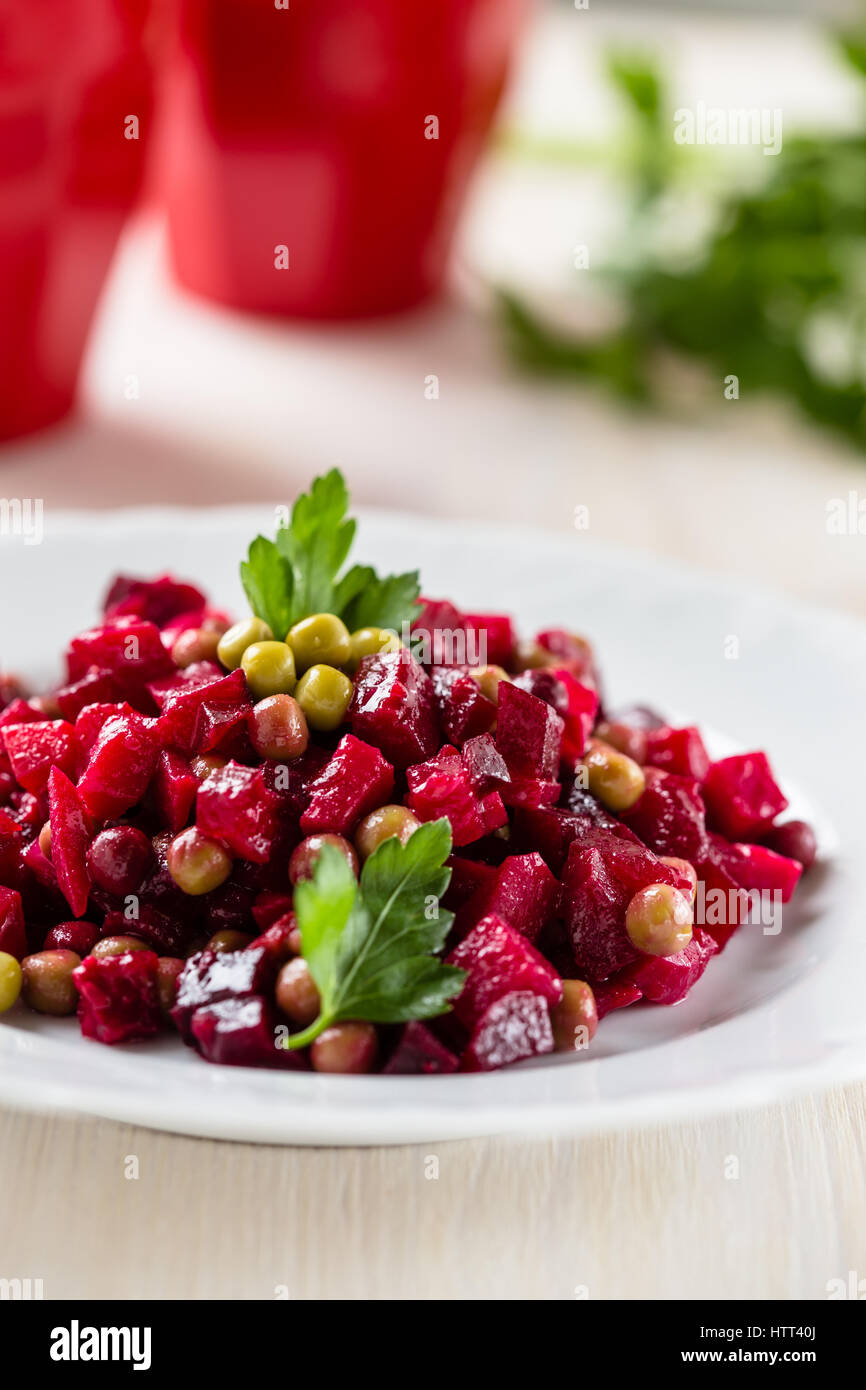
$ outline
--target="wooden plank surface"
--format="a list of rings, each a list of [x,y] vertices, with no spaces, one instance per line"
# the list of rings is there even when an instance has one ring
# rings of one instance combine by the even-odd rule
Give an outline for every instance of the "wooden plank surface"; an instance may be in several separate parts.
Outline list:
[[[689,1125],[568,1142],[489,1140],[431,1146],[349,1150],[283,1149],[179,1138],[105,1121],[0,1113],[0,1276],[42,1278],[46,1297],[149,1299],[332,1299],[402,1299],[826,1298],[829,1280],[866,1277],[866,1088],[854,1087],[787,1105]]]

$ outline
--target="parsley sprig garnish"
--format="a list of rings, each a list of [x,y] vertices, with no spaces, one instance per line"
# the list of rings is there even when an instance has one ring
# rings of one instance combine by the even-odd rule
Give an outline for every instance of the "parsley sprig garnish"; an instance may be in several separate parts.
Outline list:
[[[612,56],[609,74],[630,115],[623,177],[628,195],[619,256],[608,261],[596,283],[614,290],[614,324],[576,334],[552,324],[520,296],[504,291],[499,300],[508,344],[515,358],[532,371],[593,380],[629,402],[666,405],[664,365],[671,354],[704,365],[708,388],[719,391],[733,373],[745,393],[772,392],[792,400],[811,420],[836,430],[862,452],[866,447],[866,316],[863,311],[864,233],[866,226],[866,120],[850,130],[816,130],[785,137],[778,157],[758,160],[752,178],[733,180],[733,165],[702,156],[700,173],[706,184],[702,215],[695,219],[695,200],[700,194],[693,149],[676,145],[671,135],[675,107],[656,63],[631,53]],[[839,50],[866,97],[866,26],[840,36]],[[706,221],[706,235],[684,254],[670,228]]]
[[[307,1046],[330,1025],[343,1019],[392,1024],[432,1017],[448,1011],[449,1003],[461,990],[466,972],[443,964],[436,956],[443,946],[454,915],[438,905],[451,877],[445,862],[452,846],[449,822],[443,819],[420,826],[403,845],[395,836],[384,841],[366,860],[358,882],[343,856],[331,846],[324,846],[311,879],[296,884],[294,905],[302,941],[302,951],[320,995],[320,1015],[309,1027],[288,1037],[285,1045],[292,1050]]]
[[[346,516],[350,498],[341,473],[336,468],[313,482],[309,492],[297,497],[288,525],[280,526],[274,540],[258,535],[250,546],[247,560],[241,564],[241,580],[253,612],[267,623],[276,637],[282,639],[293,624],[312,613],[329,612],[341,617],[350,631],[370,625],[400,631],[403,621],[412,621],[419,589],[418,571],[379,577],[371,566],[354,564],[341,575],[355,536],[356,521]]]

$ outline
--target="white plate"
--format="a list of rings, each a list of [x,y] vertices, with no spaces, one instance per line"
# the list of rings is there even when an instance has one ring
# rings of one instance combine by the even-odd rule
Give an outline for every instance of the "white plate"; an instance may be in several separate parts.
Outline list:
[[[584,631],[597,641],[610,702],[643,701],[726,733],[718,749],[767,747],[795,807],[818,825],[823,861],[806,879],[778,937],[743,928],[682,1005],[671,1009],[637,1007],[607,1017],[587,1054],[543,1059],[487,1076],[338,1078],[208,1066],[173,1038],[111,1049],[80,1038],[74,1020],[49,1020],[17,1007],[0,1021],[0,1101],[33,1108],[80,1111],[189,1134],[259,1142],[341,1145],[439,1140],[499,1132],[542,1134],[663,1121],[727,1107],[766,1102],[791,1092],[866,1076],[866,934],[853,850],[863,841],[866,628],[855,622],[590,543],[584,534],[560,538],[514,529],[369,515],[360,529],[357,554],[382,568],[421,567],[426,592],[451,595],[467,607],[512,610],[525,630],[559,623]],[[242,611],[236,564],[253,533],[274,528],[267,508],[238,508],[200,513],[159,510],[105,515],[48,515],[43,545],[6,538],[0,551],[0,593],[4,594],[0,664],[46,682],[57,674],[59,653],[69,636],[92,621],[111,572],[154,574],[166,568],[205,585],[217,602]]]

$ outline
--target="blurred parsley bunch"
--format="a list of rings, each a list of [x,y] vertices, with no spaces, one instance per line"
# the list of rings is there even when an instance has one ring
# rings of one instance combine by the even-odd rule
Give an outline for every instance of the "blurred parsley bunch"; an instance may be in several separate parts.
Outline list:
[[[510,351],[523,366],[539,371],[577,375],[599,381],[622,398],[651,404],[659,400],[655,361],[664,349],[701,362],[720,381],[733,372],[745,393],[769,391],[794,401],[812,419],[839,432],[866,451],[866,118],[862,132],[788,136],[779,155],[764,161],[758,186],[721,193],[712,227],[696,253],[673,264],[652,224],[669,221],[685,194],[660,73],[646,60],[621,54],[610,59],[610,76],[631,112],[629,245],[644,248],[629,263],[607,267],[606,275],[623,309],[618,325],[596,337],[572,338],[552,328],[510,292],[498,294]],[[849,65],[863,80],[866,111],[866,29],[839,37],[839,47]]]

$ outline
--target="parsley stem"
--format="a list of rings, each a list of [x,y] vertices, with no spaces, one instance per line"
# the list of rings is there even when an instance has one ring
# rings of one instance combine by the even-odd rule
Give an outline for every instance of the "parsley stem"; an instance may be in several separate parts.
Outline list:
[[[308,1027],[297,1033],[289,1035],[285,1041],[284,1045],[287,1050],[296,1050],[306,1047],[316,1039],[333,1021],[333,1014],[322,1013]]]

